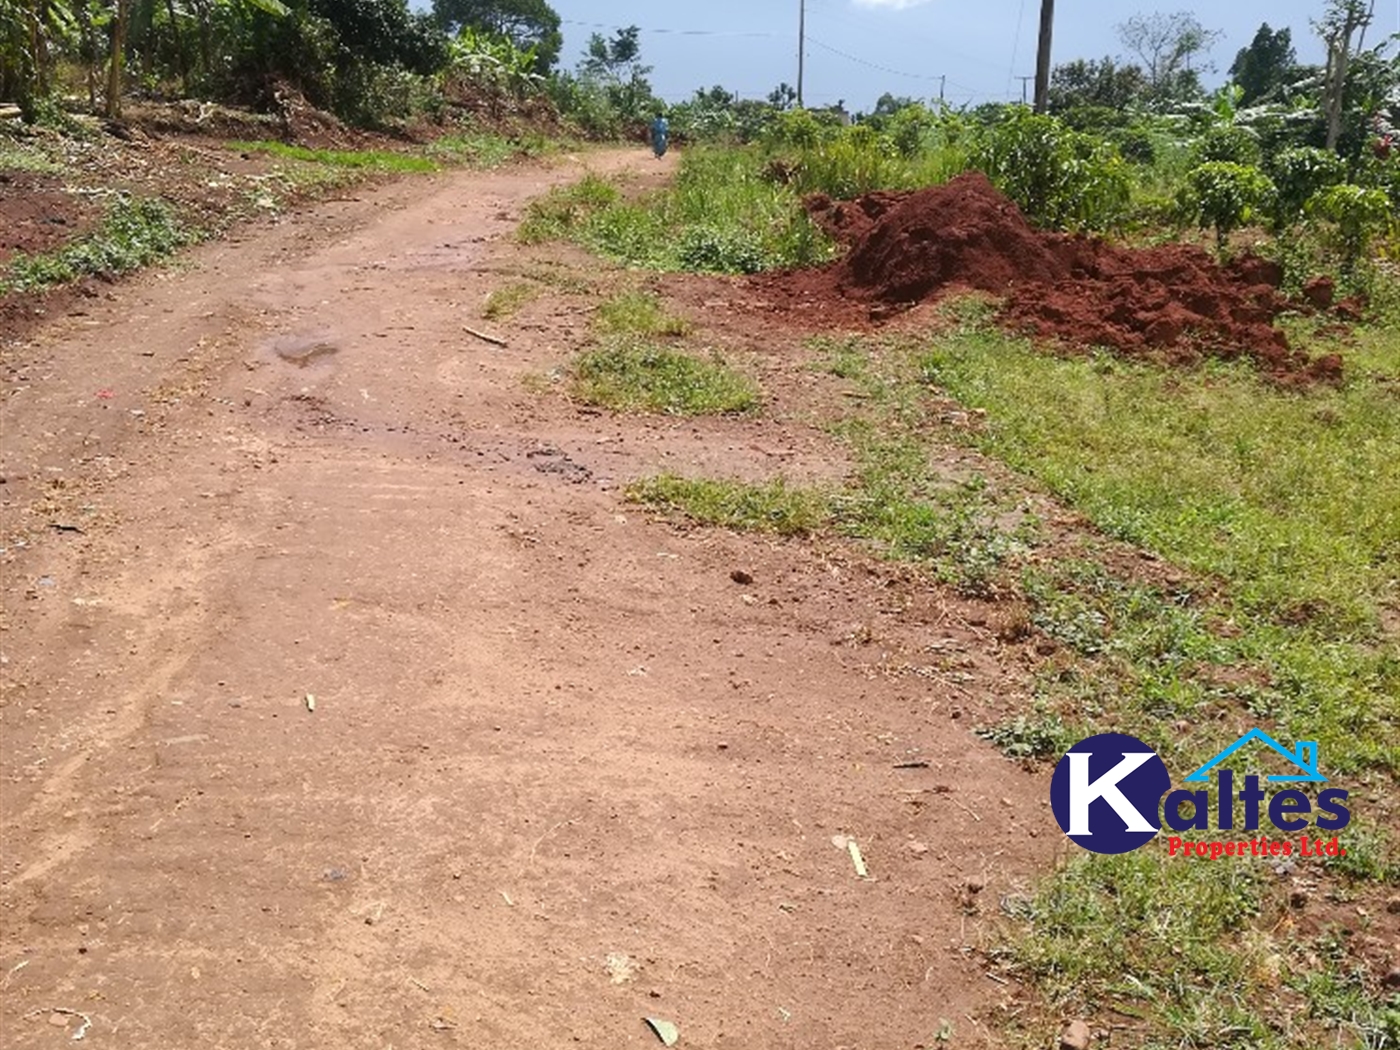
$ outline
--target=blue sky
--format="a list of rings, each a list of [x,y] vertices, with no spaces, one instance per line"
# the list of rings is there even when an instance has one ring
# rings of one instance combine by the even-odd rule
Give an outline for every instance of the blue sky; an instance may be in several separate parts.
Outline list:
[[[937,97],[940,76],[946,76],[947,99],[954,104],[1021,98],[1020,76],[1033,74],[1040,0],[981,0],[972,4],[950,0],[807,0],[808,46],[805,94],[808,105],[827,105],[843,99],[851,110],[868,110],[883,91],[920,97]],[[747,97],[763,97],[781,81],[796,82],[798,0],[709,0],[701,4],[629,0],[552,0],[565,24],[564,66],[575,66],[590,33],[633,24],[643,28],[643,59],[655,67],[651,80],[658,94],[673,102],[690,96],[696,87],[720,84]],[[1192,10],[1207,28],[1224,31],[1209,57],[1222,74],[1239,49],[1247,45],[1261,23],[1290,27],[1301,59],[1321,62],[1322,50],[1309,25],[1324,7],[1323,0],[1222,0],[1213,4],[1186,0],[1106,2],[1058,0],[1056,16],[1055,62],[1123,54],[1113,26],[1138,12]],[[1379,0],[1372,42],[1400,30],[1400,0]]]

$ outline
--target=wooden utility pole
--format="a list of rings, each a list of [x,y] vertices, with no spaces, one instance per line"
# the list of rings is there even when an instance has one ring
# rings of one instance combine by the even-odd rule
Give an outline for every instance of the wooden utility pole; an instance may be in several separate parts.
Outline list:
[[[1054,0],[1042,0],[1038,51],[1036,73],[1034,110],[1038,113],[1046,113],[1048,106],[1048,98],[1051,67],[1053,21],[1054,17]]]
[[[803,97],[805,62],[805,6],[806,0],[799,0],[798,67],[796,90],[796,102],[799,109],[804,108]]]
[[[1022,87],[1022,105],[1029,104],[1028,85],[1037,78],[1033,76],[1020,76],[1015,78],[1020,80]]]

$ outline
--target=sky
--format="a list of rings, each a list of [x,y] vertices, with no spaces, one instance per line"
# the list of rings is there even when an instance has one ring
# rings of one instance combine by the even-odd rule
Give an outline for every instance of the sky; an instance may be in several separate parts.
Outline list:
[[[1021,99],[1022,77],[1034,74],[1040,3],[1033,0],[806,0],[808,37],[804,93],[807,106],[831,105],[843,100],[851,111],[869,111],[882,93],[937,99],[941,88],[952,105]],[[796,83],[798,0],[707,0],[703,3],[661,3],[656,0],[551,0],[564,23],[565,44],[560,63],[573,69],[590,34],[635,24],[641,28],[643,60],[655,68],[649,79],[658,95],[672,103],[690,97],[697,88],[719,84],[743,97],[763,98],[781,82]],[[1224,32],[1208,56],[1218,72],[1206,82],[1216,84],[1264,21],[1276,29],[1289,25],[1301,61],[1322,62],[1324,53],[1309,24],[1324,8],[1323,0],[1216,0],[1166,0],[1156,7],[1148,0],[1058,0],[1053,61],[1125,55],[1113,27],[1137,12],[1191,10],[1207,28]],[[1376,19],[1368,43],[1400,30],[1400,0],[1377,0]]]

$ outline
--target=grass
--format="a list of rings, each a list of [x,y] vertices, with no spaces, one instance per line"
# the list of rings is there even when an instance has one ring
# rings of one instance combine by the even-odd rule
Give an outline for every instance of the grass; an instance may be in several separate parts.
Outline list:
[[[1157,368],[1113,360],[1061,360],[986,328],[933,344],[918,362],[924,379],[996,419],[980,446],[1045,484],[1056,495],[1086,512],[1106,533],[1155,552],[1194,571],[1226,580],[1243,609],[1294,623],[1305,621],[1331,637],[1356,639],[1375,631],[1380,603],[1399,601],[1400,543],[1394,527],[1400,516],[1400,415],[1392,385],[1357,380],[1340,390],[1315,390],[1302,397],[1283,395],[1243,367],[1216,366],[1189,380]],[[1400,340],[1376,332],[1369,337],[1371,355],[1393,375],[1400,371]]]
[[[945,304],[943,327],[923,338],[814,340],[811,367],[857,387],[856,408],[832,427],[856,463],[851,480],[836,490],[665,477],[633,486],[631,499],[727,529],[851,535],[885,556],[922,563],[966,591],[1016,596],[1024,631],[1059,647],[1035,675],[1028,708],[979,732],[1011,757],[1047,765],[1089,733],[1116,730],[1140,736],[1181,774],[1255,724],[1287,739],[1318,740],[1326,774],[1354,793],[1356,820],[1343,834],[1348,855],[1327,861],[1313,895],[1337,902],[1383,897],[1400,883],[1400,850],[1384,829],[1395,814],[1367,802],[1387,797],[1400,773],[1400,648],[1392,625],[1400,576],[1400,417],[1396,397],[1400,349],[1393,325],[1358,329],[1353,343],[1313,347],[1345,354],[1349,378],[1343,387],[1284,392],[1246,369],[1215,365],[1180,372],[1103,357],[1061,359],[991,328],[988,302],[966,298]],[[1286,921],[1288,887],[1265,864],[1182,863],[1151,849],[1118,858],[1079,854],[1042,881],[1031,897],[1008,900],[1011,923],[992,952],[995,962],[1035,991],[1038,1017],[1082,1016],[1130,1024],[1134,1046],[1282,1050],[1400,1046],[1400,996],[1383,991],[1347,938],[1327,929],[1301,936]],[[1015,469],[1023,481],[944,476],[936,466],[947,443],[970,444]],[[1049,534],[1021,499],[1040,490],[1087,515],[1101,534]],[[1139,546],[1187,571],[1128,571],[1113,554],[1114,538]],[[1010,1021],[1016,1045],[1044,1046],[1053,1025]],[[952,408],[978,425],[949,422]]]
[[[427,157],[449,163],[463,164],[479,168],[496,168],[517,159],[544,155],[558,148],[557,144],[540,135],[517,138],[509,138],[487,132],[464,132],[437,138],[426,147]]]
[[[574,368],[573,387],[576,397],[586,402],[625,412],[657,412],[675,415],[710,415],[750,412],[759,406],[759,390],[751,380],[729,368],[716,354],[706,358],[629,339],[618,339],[582,354]]]
[[[540,289],[536,284],[526,281],[514,281],[490,293],[482,310],[482,315],[486,320],[499,321],[508,319],[539,297]]]
[[[111,206],[97,230],[52,252],[14,257],[0,274],[0,295],[40,290],[88,276],[112,277],[126,273],[164,258],[195,239],[195,233],[182,225],[170,207],[161,200],[123,197]]]
[[[662,510],[683,514],[700,524],[746,531],[773,533],[785,536],[807,535],[825,527],[830,519],[830,508],[822,494],[800,487],[793,487],[781,479],[757,485],[734,481],[682,478],[672,475],[662,475],[635,483],[626,492],[630,500]]]
[[[674,185],[631,199],[618,186],[591,174],[574,186],[560,188],[531,203],[519,234],[527,244],[568,238],[625,265],[668,271],[750,273],[777,267],[812,265],[829,259],[832,247],[801,210],[795,189],[762,178],[758,158],[742,151],[697,149],[686,152]]]
[[[602,335],[622,335],[682,337],[689,333],[691,326],[685,318],[667,313],[656,295],[640,291],[629,291],[618,294],[597,306],[595,317],[595,329]]]
[[[62,166],[54,162],[44,152],[14,143],[10,143],[0,140],[0,170],[29,172],[39,174],[60,174],[64,170]]]
[[[333,167],[379,172],[416,173],[436,171],[439,167],[437,162],[427,157],[387,151],[342,151],[306,148],[273,141],[244,142],[232,140],[227,147],[240,152],[254,152],[263,153],[277,158]]]

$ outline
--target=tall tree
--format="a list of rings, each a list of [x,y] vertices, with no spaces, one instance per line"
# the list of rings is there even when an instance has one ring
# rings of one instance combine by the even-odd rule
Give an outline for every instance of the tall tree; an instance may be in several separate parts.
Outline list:
[[[1275,31],[1265,22],[1259,29],[1249,46],[1239,51],[1229,71],[1235,84],[1243,90],[1241,105],[1249,105],[1269,97],[1287,84],[1297,67],[1297,56],[1291,41],[1291,30],[1286,27]]]
[[[1147,77],[1138,65],[1117,63],[1109,56],[1099,61],[1078,59],[1055,67],[1051,77],[1049,92],[1049,108],[1051,112],[1060,112],[1081,107],[1099,107],[1121,111],[1142,99],[1147,93],[1149,87]]]
[[[1153,96],[1162,101],[1176,101],[1200,92],[1198,57],[1205,54],[1220,35],[1219,31],[1207,30],[1191,12],[1182,11],[1173,13],[1136,14],[1116,27],[1120,42],[1142,62]]]
[[[1343,108],[1349,68],[1353,55],[1352,40],[1359,31],[1364,42],[1364,32],[1373,19],[1375,2],[1370,0],[1329,0],[1323,18],[1314,24],[1314,28],[1327,46],[1328,54],[1324,93],[1324,113],[1327,124],[1327,149],[1335,149],[1340,136]],[[1356,51],[1360,50],[1362,41],[1358,41]]]
[[[603,83],[616,110],[628,120],[639,119],[644,116],[642,109],[652,103],[652,90],[647,78],[653,68],[642,63],[639,26],[616,30],[611,39],[595,32],[589,39],[580,69],[584,77]]]
[[[444,30],[453,34],[468,26],[507,38],[521,49],[535,48],[538,58],[537,70],[542,73],[548,73],[557,62],[563,43],[560,16],[546,0],[433,0],[433,14]]]

